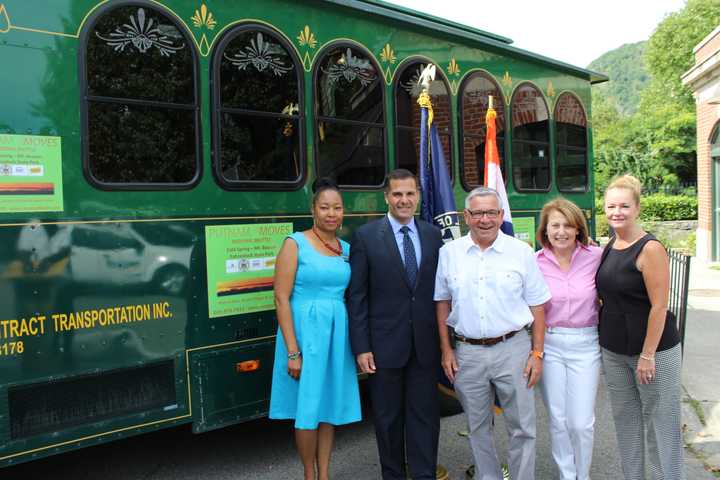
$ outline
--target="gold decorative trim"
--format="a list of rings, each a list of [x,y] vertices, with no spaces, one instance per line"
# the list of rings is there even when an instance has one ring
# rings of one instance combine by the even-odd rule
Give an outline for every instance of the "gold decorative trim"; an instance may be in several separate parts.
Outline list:
[[[548,80],[548,84],[546,89],[546,93],[548,97],[553,98],[555,97],[555,90],[553,84],[551,80]]]
[[[306,46],[311,49],[315,49],[318,43],[316,39],[314,34],[308,25],[305,25],[304,29],[301,31],[297,37],[298,43],[301,47]]]
[[[194,15],[191,18],[191,19],[195,28],[206,28],[213,31],[217,24],[212,13],[208,9],[204,2],[198,11],[196,8]]]
[[[6,8],[4,4],[0,4],[0,33],[6,33],[10,31],[11,25],[9,17]]]
[[[380,54],[381,63],[382,62],[386,64],[383,74],[386,84],[391,84],[393,76],[393,72],[390,66],[397,62],[397,58],[394,51],[388,42],[383,48]]]
[[[513,85],[513,80],[508,70],[506,70],[504,76],[503,74],[502,83],[506,101],[506,105],[510,106],[510,100],[512,95]]]

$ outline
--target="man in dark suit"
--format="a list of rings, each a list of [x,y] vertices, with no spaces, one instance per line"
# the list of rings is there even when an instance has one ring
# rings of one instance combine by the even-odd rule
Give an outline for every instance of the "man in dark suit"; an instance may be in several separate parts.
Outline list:
[[[407,170],[399,169],[387,174],[385,196],[389,215],[358,228],[352,240],[350,259],[352,274],[347,296],[351,345],[360,370],[369,375],[369,385],[383,480],[406,480],[405,459],[409,466],[411,477],[415,480],[434,480],[436,475],[439,417],[437,401],[437,386],[439,354],[439,338],[433,298],[438,251],[443,244],[440,229],[414,217],[419,198],[418,184],[414,175]]]

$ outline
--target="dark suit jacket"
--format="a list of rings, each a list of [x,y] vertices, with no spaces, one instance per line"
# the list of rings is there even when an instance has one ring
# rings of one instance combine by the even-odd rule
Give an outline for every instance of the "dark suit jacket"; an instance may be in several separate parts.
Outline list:
[[[421,261],[415,286],[409,284],[402,259],[388,217],[383,218],[366,224],[355,231],[351,245],[350,261],[352,276],[347,292],[347,300],[351,346],[354,354],[373,352],[377,368],[401,368],[407,363],[414,345],[419,363],[424,367],[436,366],[439,361],[439,339],[433,298],[438,252],[443,243],[439,229],[423,221],[416,219],[421,246]]]

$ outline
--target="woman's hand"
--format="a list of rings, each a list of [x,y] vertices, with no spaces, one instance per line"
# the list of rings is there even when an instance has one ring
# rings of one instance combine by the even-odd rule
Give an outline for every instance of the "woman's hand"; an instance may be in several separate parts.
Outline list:
[[[655,376],[655,363],[654,359],[650,360],[645,358],[640,357],[637,364],[636,373],[639,384],[650,384],[654,380]]]
[[[294,379],[298,380],[300,376],[302,365],[302,358],[300,357],[296,359],[288,359],[288,374]]]

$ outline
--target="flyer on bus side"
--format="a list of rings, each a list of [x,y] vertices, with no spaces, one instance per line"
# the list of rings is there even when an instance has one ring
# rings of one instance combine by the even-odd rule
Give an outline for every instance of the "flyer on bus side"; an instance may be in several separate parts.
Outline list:
[[[284,239],[293,232],[293,223],[272,223],[268,224],[252,224],[205,226],[209,318],[263,311],[274,310],[273,284],[275,259]]]
[[[63,199],[61,137],[55,136],[0,134],[0,213],[21,212],[40,212],[63,211]]]
[[[535,217],[513,217],[513,229],[515,237],[529,244],[535,250]]]

